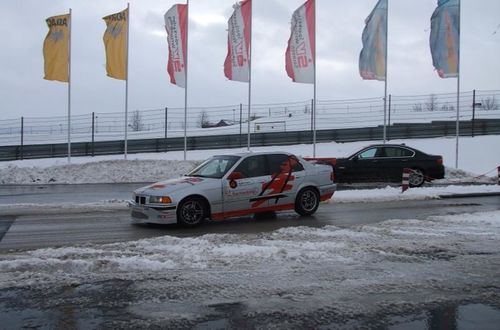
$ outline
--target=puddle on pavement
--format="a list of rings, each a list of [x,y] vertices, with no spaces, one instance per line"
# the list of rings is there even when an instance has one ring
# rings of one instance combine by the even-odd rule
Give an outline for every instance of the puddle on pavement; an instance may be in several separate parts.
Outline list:
[[[94,329],[114,327],[127,328],[140,328],[147,325],[155,324],[161,326],[187,327],[200,330],[209,329],[244,328],[266,328],[267,323],[277,325],[282,324],[284,314],[268,314],[263,318],[247,315],[245,305],[240,303],[212,305],[196,309],[185,306],[180,310],[176,311],[161,304],[147,303],[149,308],[145,309],[122,306],[118,306],[103,308],[79,308],[75,306],[60,306],[55,310],[42,310],[26,307],[17,309],[7,305],[0,300],[0,329],[34,328],[39,329]],[[410,330],[460,330],[467,329],[500,330],[500,308],[478,303],[454,306],[447,306],[401,315],[390,315],[390,311],[381,311],[382,314],[367,316],[360,315],[347,321],[341,313],[334,316],[330,314],[321,316],[322,321],[310,323],[311,319],[317,321],[312,315],[303,315],[301,321],[294,323],[294,318],[286,320],[291,328],[307,326],[318,329],[359,329]],[[170,319],[171,323],[163,323],[165,315],[176,315],[175,319]],[[3,299],[9,298],[4,295]]]
[[[388,322],[389,326],[385,329],[392,330],[429,330],[440,329],[444,330],[467,329],[497,330],[500,329],[500,309],[482,304],[468,304],[458,306],[444,307],[425,311],[420,313],[403,316],[396,316],[391,318]]]

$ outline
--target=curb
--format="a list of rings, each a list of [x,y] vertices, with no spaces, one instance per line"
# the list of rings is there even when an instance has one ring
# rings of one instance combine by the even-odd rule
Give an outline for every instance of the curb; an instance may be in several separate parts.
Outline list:
[[[483,193],[472,193],[456,194],[438,195],[438,197],[443,199],[460,198],[468,198],[481,197],[500,196],[500,192],[485,192]]]

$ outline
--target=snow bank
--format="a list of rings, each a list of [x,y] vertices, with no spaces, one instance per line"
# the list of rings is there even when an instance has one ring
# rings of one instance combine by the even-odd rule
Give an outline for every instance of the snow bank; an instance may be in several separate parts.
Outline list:
[[[445,259],[449,261],[439,267],[460,268],[464,272],[490,254],[497,253],[500,242],[500,211],[431,217],[423,220],[389,220],[381,223],[344,228],[329,226],[318,228],[301,227],[283,228],[270,233],[240,234],[209,234],[199,237],[184,238],[168,236],[127,242],[43,249],[0,255],[0,288],[48,283],[69,284],[117,278],[140,279],[169,276],[172,271],[182,272],[184,281],[199,270],[204,270],[203,276],[210,277],[212,272],[224,271],[224,280],[231,281],[231,272],[249,271],[253,274],[269,272],[276,276],[305,271],[309,276],[316,277],[314,269],[319,269],[328,279],[343,278],[339,285],[339,290],[353,284],[360,286],[375,283],[397,286],[407,282],[411,285],[439,276],[439,271],[429,266],[435,259]],[[473,258],[474,264],[463,260]],[[277,286],[276,281],[269,285]],[[259,286],[268,284],[259,282]]]
[[[56,158],[0,162],[0,184],[62,183],[105,183],[128,182],[153,182],[163,179],[176,177],[187,172],[203,160],[215,154],[246,152],[246,148],[236,148],[234,149],[197,150],[187,152],[189,161],[179,161],[183,156],[183,151],[176,151],[163,153],[132,154],[128,156],[129,160],[123,160],[123,155],[116,155],[89,157],[73,157],[69,166],[65,158]],[[500,136],[462,137],[460,141],[460,157],[459,161],[460,169],[449,167],[454,164],[455,152],[455,140],[450,138],[401,140],[389,141],[393,143],[403,143],[421,150],[430,154],[439,154],[443,156],[446,167],[446,178],[436,182],[443,183],[471,182],[476,183],[495,183],[497,173],[496,168],[500,163],[500,152],[494,152],[500,144]],[[379,141],[363,141],[347,143],[318,143],[316,148],[318,157],[345,157],[365,146]],[[285,150],[303,156],[312,156],[312,145],[301,144],[289,146],[276,146],[253,148],[253,151],[274,151]]]
[[[378,202],[404,200],[418,200],[437,199],[444,195],[464,194],[483,193],[500,193],[500,185],[472,185],[468,186],[460,185],[454,185],[452,186],[425,187],[411,188],[403,193],[400,187],[389,187],[378,189],[365,189],[337,191],[329,202],[333,203],[362,202]]]
[[[106,160],[76,164],[70,164],[46,166],[35,166],[27,167],[10,164],[0,167],[0,184],[60,183],[68,183],[72,184],[85,183],[107,183],[130,182],[154,182],[160,179],[177,177],[187,172],[196,166],[200,162],[192,161],[160,160],[136,160]]]

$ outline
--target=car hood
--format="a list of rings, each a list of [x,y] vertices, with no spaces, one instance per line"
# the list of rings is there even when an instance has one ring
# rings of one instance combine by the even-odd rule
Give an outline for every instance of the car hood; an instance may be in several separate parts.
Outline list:
[[[144,194],[159,195],[167,193],[177,192],[184,189],[196,187],[196,189],[202,188],[199,186],[204,186],[210,182],[213,182],[213,180],[220,180],[218,179],[195,177],[182,177],[180,178],[167,180],[158,182],[138,189],[134,191],[137,194]]]

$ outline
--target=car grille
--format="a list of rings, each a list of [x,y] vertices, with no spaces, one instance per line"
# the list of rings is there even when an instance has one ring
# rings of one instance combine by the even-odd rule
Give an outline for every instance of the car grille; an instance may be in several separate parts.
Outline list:
[[[133,211],[132,210],[131,215],[133,218],[142,219],[148,219],[148,216],[140,212],[137,211]]]
[[[135,200],[136,204],[145,204],[146,202],[146,197],[144,196],[135,196]]]

